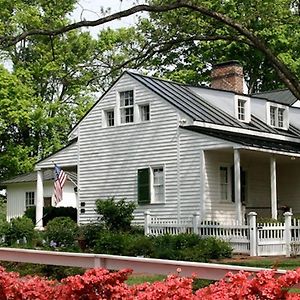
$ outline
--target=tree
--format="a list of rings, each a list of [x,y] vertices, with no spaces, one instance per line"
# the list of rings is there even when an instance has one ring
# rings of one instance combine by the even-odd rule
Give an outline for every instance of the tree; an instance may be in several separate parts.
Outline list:
[[[62,26],[46,27],[52,29],[47,29],[41,26],[36,26],[26,29],[15,35],[9,34],[0,36],[0,43],[2,48],[17,44],[19,42],[26,39],[31,36],[39,35],[53,37],[82,27],[93,26],[97,26],[134,13],[142,11],[147,11],[153,13],[161,13],[181,9],[180,14],[195,13],[199,16],[200,23],[204,20],[210,22],[212,29],[215,24],[219,29],[221,25],[225,31],[229,31],[227,36],[220,35],[218,31],[214,30],[213,35],[206,36],[200,38],[214,40],[224,40],[224,39],[246,44],[258,50],[267,59],[269,64],[274,68],[280,79],[291,91],[297,98],[300,98],[300,83],[296,73],[291,70],[289,61],[292,59],[293,63],[295,59],[291,52],[287,55],[280,55],[273,49],[272,45],[268,45],[264,35],[260,35],[261,32],[256,32],[251,26],[252,23],[248,24],[249,19],[248,16],[253,14],[257,17],[251,20],[260,25],[260,16],[255,14],[255,8],[264,7],[264,11],[272,14],[274,7],[274,1],[264,1],[264,5],[259,5],[259,1],[253,1],[254,5],[247,5],[243,8],[244,3],[236,0],[229,0],[225,2],[207,1],[201,1],[200,5],[198,0],[168,0],[166,1],[151,1],[149,5],[136,5],[131,8],[117,13],[102,17],[94,21],[82,21],[75,23]],[[275,3],[280,5],[287,17],[288,30],[294,27],[299,28],[299,23],[297,18],[293,18],[293,14],[298,16],[299,3],[296,1],[279,0]],[[269,23],[274,29],[274,23]],[[244,13],[239,14],[241,8]],[[246,12],[247,7],[252,9]],[[170,41],[171,45],[175,42]],[[296,63],[298,67],[298,61]]]
[[[126,66],[133,68],[145,66],[170,76],[168,69],[176,64],[176,72],[172,73],[173,78],[198,83],[206,79],[206,74],[201,71],[207,68],[207,62],[212,63],[220,59],[235,58],[236,52],[243,61],[247,73],[249,86],[253,91],[276,87],[280,79],[300,100],[300,86],[299,82],[300,62],[298,45],[299,35],[299,1],[283,0],[266,0],[262,6],[259,0],[241,2],[236,0],[219,1],[175,0],[149,0],[149,4],[134,6],[130,9],[102,17],[94,21],[82,21],[71,24],[67,16],[74,8],[77,0],[67,0],[59,3],[55,0],[0,0],[0,52],[3,57],[12,60],[12,71],[8,74],[2,67],[0,74],[8,83],[8,87],[3,86],[3,103],[11,103],[2,108],[2,136],[0,152],[0,178],[21,173],[30,170],[36,160],[60,148],[65,142],[68,131],[93,103],[92,94],[106,88]],[[149,11],[151,16],[151,21],[142,21],[137,29],[103,30],[96,41],[88,33],[79,31],[82,27],[97,26],[140,11]],[[9,120],[4,120],[7,112],[16,114]],[[19,117],[17,111],[11,105],[18,107]]]
[[[273,89],[282,85],[277,74],[265,55],[261,51],[254,48],[254,44],[242,34],[238,34],[237,30],[230,26],[226,26],[215,18],[208,18],[205,14],[200,15],[195,7],[195,11],[185,10],[174,10],[160,14],[151,13],[149,22],[143,21],[140,27],[146,34],[147,39],[155,45],[157,52],[167,45],[169,50],[155,55],[152,64],[160,64],[159,73],[170,78],[195,84],[208,81],[208,66],[217,62],[236,59],[243,63],[249,90],[251,92]],[[299,35],[299,18],[291,7],[291,1],[276,0],[272,1],[264,1],[263,5],[258,1],[235,1],[229,0],[225,2],[213,1],[200,2],[211,10],[223,14],[222,21],[225,16],[231,18],[230,25],[235,21],[235,26],[251,28],[251,33],[263,40],[268,41],[268,47],[296,74],[300,73],[299,49],[297,39]],[[167,1],[152,0],[152,5],[158,5]],[[197,5],[200,1],[194,1]]]
[[[16,44],[2,51],[2,55],[11,61],[12,70],[8,71],[3,68],[0,69],[1,83],[0,82],[1,122],[0,175],[1,179],[26,172],[31,171],[36,160],[41,158],[60,148],[67,142],[67,134],[72,126],[83,115],[93,102],[92,95],[92,86],[87,83],[94,77],[95,70],[89,67],[94,58],[94,50],[96,42],[87,32],[83,33],[77,31],[73,31],[61,36],[52,37],[42,36],[31,37],[21,43]],[[54,6],[54,2],[40,0],[27,2],[16,0],[14,1],[2,1],[3,9],[0,14],[1,25],[0,30],[7,32],[16,32],[34,26],[62,26],[67,24],[66,14],[72,9],[75,1],[71,0],[65,1],[59,5]],[[7,15],[12,15],[7,23],[5,29],[3,24]]]
[[[39,114],[34,111],[35,102],[37,100],[34,95],[34,91],[29,87],[23,84],[16,75],[10,73],[2,67],[0,67],[0,178],[6,178],[16,174],[30,170],[33,162],[31,152],[33,151],[34,139],[33,133],[36,123],[41,122]]]

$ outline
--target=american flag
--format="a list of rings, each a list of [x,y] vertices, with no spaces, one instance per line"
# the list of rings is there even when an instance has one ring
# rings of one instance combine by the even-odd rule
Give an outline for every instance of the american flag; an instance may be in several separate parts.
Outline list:
[[[67,178],[67,176],[65,172],[57,165],[55,163],[54,174],[55,172],[54,190],[54,201],[56,206],[62,199],[62,195],[63,187]]]

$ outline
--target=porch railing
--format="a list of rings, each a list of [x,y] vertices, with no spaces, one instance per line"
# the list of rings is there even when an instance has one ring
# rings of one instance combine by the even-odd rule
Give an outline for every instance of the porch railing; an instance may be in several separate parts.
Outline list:
[[[201,220],[200,215],[195,213],[190,219],[175,221],[162,220],[152,216],[148,210],[145,214],[145,235],[158,235],[169,234],[174,235],[182,233],[194,233],[200,236],[205,237],[213,236],[224,240],[230,243],[235,253],[247,254],[253,256],[265,256],[284,255],[288,256],[300,254],[300,220],[292,219],[292,213],[287,211],[284,215],[284,223],[257,223],[255,211],[248,214],[248,221],[246,225],[242,225],[235,223],[225,224],[215,221],[211,221]]]

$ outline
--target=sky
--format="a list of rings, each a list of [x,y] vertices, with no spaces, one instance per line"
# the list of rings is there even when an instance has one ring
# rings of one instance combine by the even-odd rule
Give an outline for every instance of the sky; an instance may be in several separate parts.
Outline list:
[[[97,19],[101,17],[101,9],[103,8],[104,10],[110,8],[112,13],[114,13],[122,10],[127,9],[135,5],[145,3],[145,0],[80,0],[77,8],[74,12],[70,17],[73,20],[79,21],[83,19],[88,20],[93,20]],[[99,31],[104,28],[108,27],[116,29],[122,27],[127,27],[134,24],[137,20],[137,15],[131,15],[131,16],[110,22],[103,25],[92,28],[89,28],[89,30],[92,34],[96,36]]]

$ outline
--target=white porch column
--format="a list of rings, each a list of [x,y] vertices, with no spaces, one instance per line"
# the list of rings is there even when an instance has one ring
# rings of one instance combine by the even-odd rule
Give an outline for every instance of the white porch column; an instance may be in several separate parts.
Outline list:
[[[241,178],[240,159],[240,153],[238,149],[234,149],[234,188],[235,186],[234,192],[234,196],[236,208],[236,219],[239,224],[242,224],[243,217],[242,214],[241,195]]]
[[[36,199],[36,229],[42,229],[43,227],[43,210],[44,202],[43,193],[44,195],[43,188],[43,173],[41,169],[37,170],[37,176]]]
[[[276,158],[273,156],[271,156],[270,163],[270,173],[271,197],[271,215],[273,219],[277,219],[277,188],[276,169]]]

